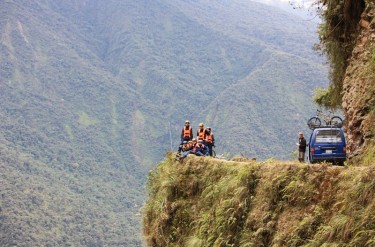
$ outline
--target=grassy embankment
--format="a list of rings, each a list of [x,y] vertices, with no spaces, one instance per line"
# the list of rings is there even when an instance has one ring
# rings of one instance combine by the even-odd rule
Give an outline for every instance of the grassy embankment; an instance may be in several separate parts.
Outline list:
[[[373,213],[375,209],[375,163],[362,167],[338,167],[327,164],[311,165],[271,160],[263,162],[249,161],[226,161],[209,158],[189,157],[182,163],[174,161],[172,154],[168,154],[165,160],[156,167],[149,175],[149,198],[144,210],[144,232],[149,246],[315,246],[375,246],[375,217]]]

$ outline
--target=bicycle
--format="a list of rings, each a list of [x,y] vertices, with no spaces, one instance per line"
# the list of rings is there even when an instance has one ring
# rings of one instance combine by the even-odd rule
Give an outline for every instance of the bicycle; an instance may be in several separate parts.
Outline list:
[[[338,116],[334,116],[332,110],[331,112],[330,110],[328,115],[323,113],[321,110],[317,109],[317,114],[316,116],[309,119],[307,123],[308,127],[313,130],[314,129],[320,127],[322,122],[321,120],[322,118],[326,126],[329,126],[341,128],[343,126],[343,122],[342,118]]]
[[[214,159],[216,157],[216,153],[214,149],[213,149],[215,146],[214,144],[212,147],[212,156]]]

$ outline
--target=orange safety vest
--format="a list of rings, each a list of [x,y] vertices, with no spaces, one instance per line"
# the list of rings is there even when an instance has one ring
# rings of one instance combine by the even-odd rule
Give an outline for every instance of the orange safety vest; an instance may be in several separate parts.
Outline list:
[[[210,134],[206,134],[206,139],[204,140],[208,143],[212,143],[213,141],[213,136],[212,131]]]
[[[188,144],[184,144],[182,148],[184,150],[182,151],[187,151],[192,149],[193,148],[193,144],[191,143],[186,143]]]
[[[187,127],[183,127],[184,132],[183,137],[186,138],[191,138],[191,129],[192,129],[190,125],[188,129],[185,128]]]
[[[198,136],[197,137],[199,141],[199,139],[203,140],[204,138],[205,130],[204,129],[200,130],[202,129],[198,129]]]

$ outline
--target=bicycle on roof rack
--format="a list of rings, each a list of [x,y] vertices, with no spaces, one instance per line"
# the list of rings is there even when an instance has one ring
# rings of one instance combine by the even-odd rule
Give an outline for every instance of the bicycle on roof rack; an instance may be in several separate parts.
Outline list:
[[[313,130],[314,129],[320,127],[322,127],[322,118],[326,127],[327,126],[328,126],[340,128],[343,126],[343,122],[342,118],[338,116],[334,116],[332,110],[331,112],[330,110],[328,115],[323,113],[321,110],[317,109],[317,113],[315,117],[310,118],[307,123],[308,127]]]

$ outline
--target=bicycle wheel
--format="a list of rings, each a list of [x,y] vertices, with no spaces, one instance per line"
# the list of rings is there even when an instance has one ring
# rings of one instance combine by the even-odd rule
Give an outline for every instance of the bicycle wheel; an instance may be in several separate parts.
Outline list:
[[[332,126],[340,128],[343,126],[343,121],[341,117],[337,116],[333,116],[330,121]]]
[[[313,117],[309,119],[307,123],[308,127],[313,130],[314,129],[321,126],[321,120],[317,117]]]

